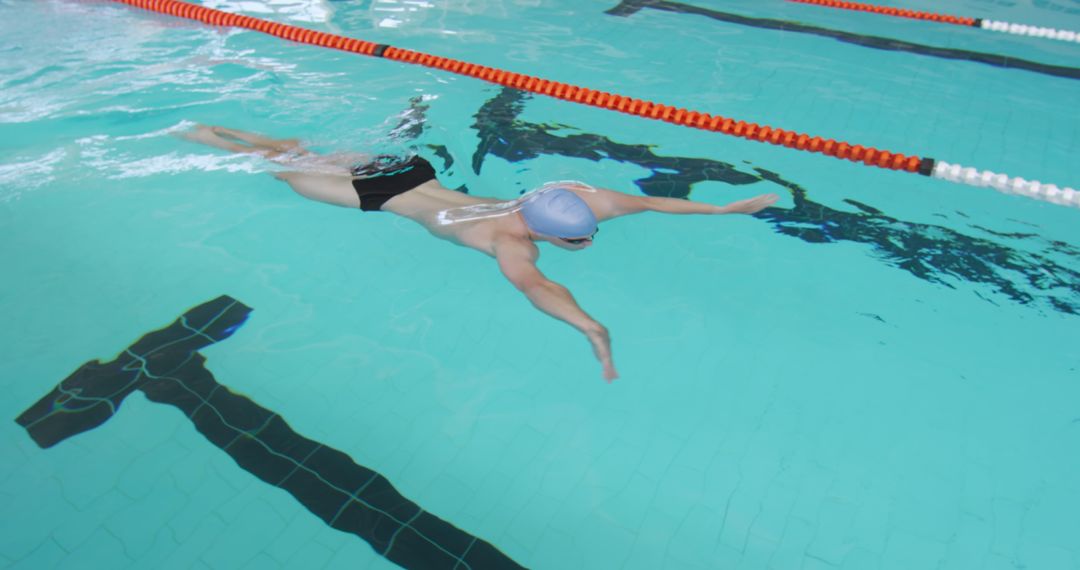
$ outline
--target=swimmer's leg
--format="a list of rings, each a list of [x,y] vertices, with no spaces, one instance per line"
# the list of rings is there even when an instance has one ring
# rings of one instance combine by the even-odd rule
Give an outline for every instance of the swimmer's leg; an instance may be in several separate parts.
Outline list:
[[[340,152],[323,155],[310,151],[300,145],[298,139],[273,139],[256,134],[222,127],[203,125],[197,125],[188,131],[179,134],[180,138],[233,152],[240,153],[257,154],[267,159],[294,169],[301,169],[316,173],[344,175],[350,175],[355,166],[369,161],[371,157],[367,154],[351,152]]]
[[[238,153],[244,153],[257,154],[274,161],[293,159],[299,156],[315,155],[301,146],[296,139],[271,139],[250,133],[206,125],[197,125],[191,129],[178,135],[187,140]]]
[[[232,152],[245,153],[259,152],[259,150],[249,145],[239,144],[224,138],[215,133],[212,128],[204,125],[198,125],[189,130],[176,135],[186,140],[218,148]]]
[[[218,136],[232,138],[249,144],[255,148],[259,148],[283,153],[288,152],[309,152],[303,148],[298,139],[275,139],[254,133],[217,126],[207,127]]]
[[[208,129],[220,139],[225,140],[229,138],[249,144],[251,149],[273,153],[279,153],[291,157],[302,156],[308,158],[317,157],[318,164],[340,166],[350,171],[353,166],[370,161],[373,157],[369,153],[339,152],[327,154],[318,154],[303,147],[298,139],[275,139],[254,133],[217,126],[203,126],[198,127]],[[273,155],[267,157],[273,159]]]
[[[272,174],[277,178],[287,183],[297,193],[307,198],[321,202],[344,207],[355,208],[360,208],[360,200],[351,182],[352,176],[303,172],[280,172]]]

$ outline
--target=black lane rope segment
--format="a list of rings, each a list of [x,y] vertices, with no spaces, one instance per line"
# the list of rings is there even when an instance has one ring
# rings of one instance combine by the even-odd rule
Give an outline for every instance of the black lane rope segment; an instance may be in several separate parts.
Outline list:
[[[628,17],[645,8],[676,13],[701,15],[719,21],[758,28],[814,35],[832,38],[842,42],[880,50],[906,52],[935,58],[975,62],[1002,68],[1018,69],[1051,76],[1072,79],[1080,79],[1080,68],[1045,64],[998,54],[931,46],[876,36],[852,33],[784,20],[750,17],[668,0],[622,0],[618,5],[604,12],[610,15]]]
[[[15,419],[41,448],[49,448],[69,438],[98,427],[114,416],[125,398],[136,390],[142,391],[149,400],[178,407],[206,439],[232,457],[238,466],[265,482],[286,491],[329,526],[365,540],[380,555],[402,567],[417,570],[517,570],[523,568],[491,544],[430,513],[399,493],[385,476],[355,462],[343,452],[297,434],[281,416],[217,382],[198,350],[228,338],[245,322],[252,309],[225,295],[186,311],[169,326],[147,333],[110,362],[93,361],[85,363]]]

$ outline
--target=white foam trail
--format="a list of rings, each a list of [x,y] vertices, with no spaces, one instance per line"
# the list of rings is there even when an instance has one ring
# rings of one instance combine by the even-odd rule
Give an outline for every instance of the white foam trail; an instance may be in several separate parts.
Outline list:
[[[213,172],[223,170],[229,172],[259,173],[266,171],[261,165],[261,159],[247,155],[180,154],[174,151],[167,154],[132,160],[121,159],[94,161],[92,165],[102,171],[107,178],[114,180],[145,177],[162,174],[175,174],[191,171]]]
[[[187,130],[195,126],[195,122],[184,120],[179,123],[170,127],[147,133],[137,135],[121,136],[116,137],[113,139],[119,141],[136,140],[140,140],[170,135]]]
[[[278,14],[296,21],[314,23],[328,23],[333,17],[333,8],[324,0],[205,0],[201,3],[206,7],[225,11],[255,14]]]
[[[67,154],[63,149],[56,149],[34,160],[4,164],[0,164],[0,202],[7,202],[21,197],[25,190],[33,189],[51,182],[55,179],[54,173],[55,165],[65,158]]]

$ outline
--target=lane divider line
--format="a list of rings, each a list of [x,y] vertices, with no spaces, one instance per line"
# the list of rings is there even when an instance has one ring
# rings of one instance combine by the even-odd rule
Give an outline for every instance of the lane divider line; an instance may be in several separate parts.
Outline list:
[[[963,17],[863,3],[834,0],[786,0],[790,2],[857,11],[869,12],[884,15],[937,22],[979,28],[992,31],[1080,43],[1080,33],[1073,31],[1011,23],[977,18]]]
[[[982,174],[969,175],[968,169],[954,172],[955,166],[946,164],[939,176],[936,159],[897,153],[774,127],[752,123],[558,82],[424,53],[221,11],[178,0],[112,0],[142,9],[219,26],[244,28],[292,41],[434,68],[520,90],[679,125],[820,154],[880,168],[913,173],[976,186],[985,186]],[[1022,195],[1064,205],[1080,206],[1080,193],[1073,189],[1026,182]],[[995,183],[1000,175],[990,172]],[[1002,187],[1013,188],[1009,181]]]

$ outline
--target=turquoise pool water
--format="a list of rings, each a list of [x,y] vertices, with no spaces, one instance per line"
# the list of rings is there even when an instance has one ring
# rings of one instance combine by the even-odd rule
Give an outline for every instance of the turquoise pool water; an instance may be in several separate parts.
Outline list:
[[[0,259],[3,263],[0,455],[0,568],[398,568],[422,529],[415,508],[394,515],[409,528],[378,526],[379,543],[338,528],[355,505],[342,504],[332,524],[320,517],[316,482],[302,494],[266,480],[273,463],[243,457],[287,421],[297,456],[346,458],[320,474],[327,486],[362,468],[379,473],[409,501],[470,537],[471,557],[486,542],[503,557],[414,567],[503,567],[550,569],[1080,569],[1080,350],[1080,211],[531,96],[433,70],[292,44],[251,32],[222,31],[103,2],[0,2]],[[665,3],[614,16],[618,1],[485,0],[415,1],[220,0],[205,5],[737,118],[1075,187],[1080,183],[1080,81],[1080,49],[1074,44],[772,1]],[[717,204],[769,191],[782,194],[778,206],[755,217],[679,217],[649,214],[611,221],[585,253],[545,249],[539,266],[611,330],[620,379],[608,386],[581,335],[532,308],[483,255],[437,241],[409,220],[306,202],[266,174],[271,165],[180,141],[170,134],[196,121],[303,139],[322,152],[416,145],[442,169],[445,186],[509,199],[548,180],[577,179],[634,194],[674,195]],[[46,412],[60,436],[46,449],[16,420],[88,361],[122,359],[134,341],[223,294],[254,310],[216,334],[188,319],[182,335],[204,341],[202,374],[220,385],[197,415],[145,384],[96,426],[73,427],[85,414]],[[902,7],[1079,30],[1080,4],[1067,1],[906,1]],[[760,27],[764,18],[950,50],[1007,56],[1001,66]],[[220,443],[208,423],[227,416],[260,420]],[[156,364],[82,377],[86,391]]]

